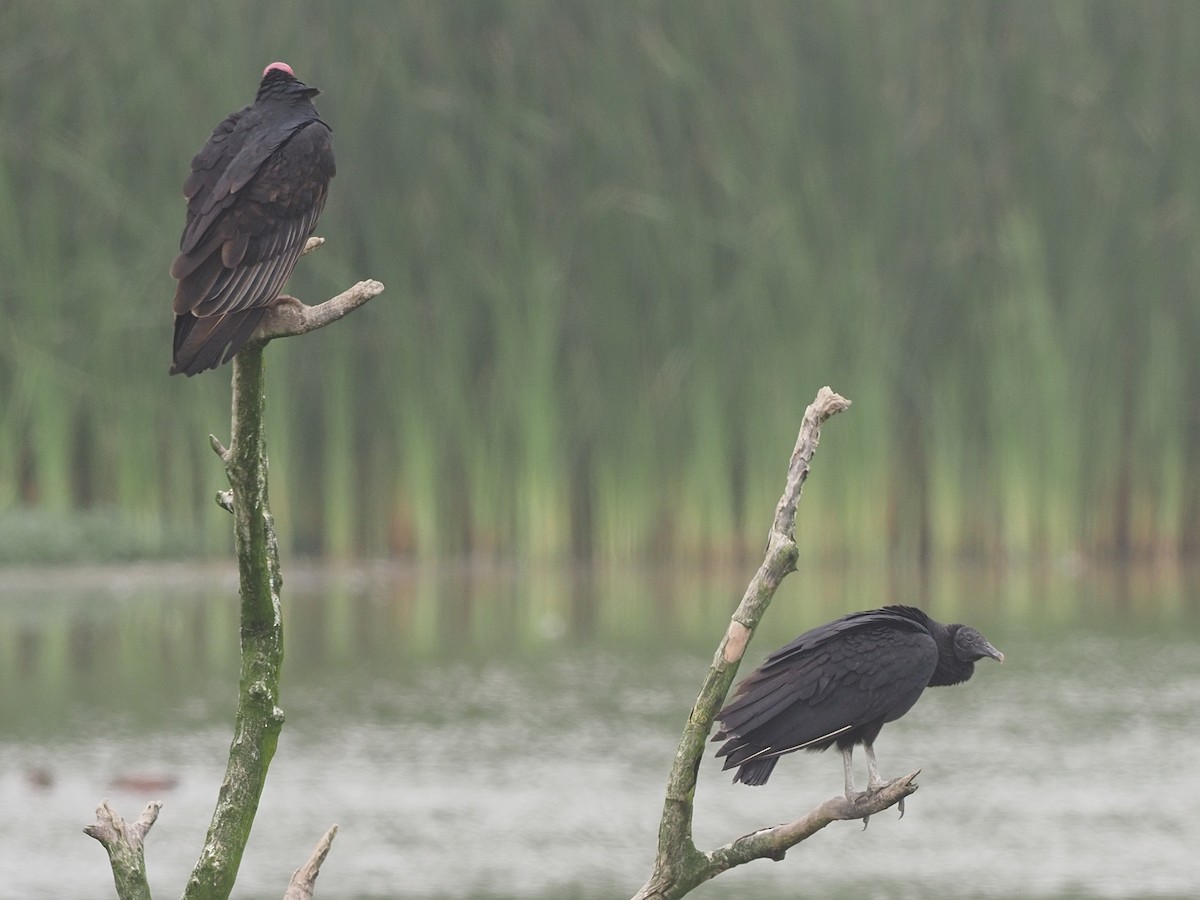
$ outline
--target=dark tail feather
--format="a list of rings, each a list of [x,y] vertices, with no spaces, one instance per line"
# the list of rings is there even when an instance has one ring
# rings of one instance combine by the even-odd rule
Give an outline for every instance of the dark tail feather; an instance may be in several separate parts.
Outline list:
[[[215,368],[228,361],[247,343],[266,311],[266,306],[209,317],[197,317],[190,312],[175,317],[173,362],[169,374],[183,374],[190,376]]]
[[[723,730],[717,733],[713,739],[726,739],[726,743],[717,752],[716,757],[725,757],[723,770],[739,767],[733,779],[734,783],[741,782],[748,785],[754,786],[766,783],[778,760],[778,755],[759,755],[768,753],[769,748],[748,743],[734,735],[729,735]]]
[[[766,783],[770,776],[779,757],[764,758],[743,764],[738,770],[733,779],[734,783],[740,782],[750,786],[758,786]]]

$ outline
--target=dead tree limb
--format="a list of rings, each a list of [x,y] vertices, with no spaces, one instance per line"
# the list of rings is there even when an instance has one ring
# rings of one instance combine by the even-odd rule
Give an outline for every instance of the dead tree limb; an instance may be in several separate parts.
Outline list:
[[[379,281],[366,280],[358,283],[337,296],[316,306],[308,306],[289,296],[281,297],[278,303],[269,309],[263,320],[255,330],[252,341],[264,343],[275,338],[300,335],[332,323],[346,315],[383,291],[384,287]]]
[[[230,483],[241,598],[241,670],[234,732],[227,767],[204,847],[185,889],[184,898],[226,898],[231,892],[284,719],[279,703],[280,673],[283,655],[282,611],[280,601],[281,577],[273,522],[268,505],[267,461],[263,423],[265,405],[262,343],[251,343],[233,359],[231,441],[228,449],[220,453]]]
[[[291,298],[273,307],[256,330],[254,337],[233,359],[231,443],[227,450],[211,435],[210,441],[223,460],[231,488],[242,607],[241,622],[242,665],[234,732],[227,769],[203,850],[185,889],[184,900],[228,897],[234,883],[285,716],[279,705],[280,672],[284,653],[280,591],[282,583],[274,525],[268,502],[268,466],[264,425],[265,402],[263,348],[270,339],[303,334],[336,320],[384,290],[381,283],[367,280],[317,307],[308,307]],[[321,245],[310,240],[305,252]]]
[[[851,803],[843,797],[834,798],[794,822],[756,831],[706,854],[695,847],[692,832],[696,778],[713,720],[731,685],[747,644],[783,578],[795,569],[798,552],[795,540],[796,510],[824,422],[851,403],[825,386],[806,409],[788,469],[784,491],[777,505],[767,543],[764,560],[748,586],[719,645],[682,734],[669,777],[659,832],[657,856],[650,879],[635,896],[635,900],[679,898],[724,870],[758,858],[781,859],[786,850],[836,819],[864,818],[899,801],[917,788],[911,775],[891,783],[885,789]]]
[[[321,867],[329,851],[332,842],[338,830],[336,824],[331,826],[315,847],[306,863],[295,871],[285,894],[283,900],[312,900],[316,881]]]
[[[184,900],[224,900],[232,890],[284,720],[279,698],[283,645],[281,590],[282,583],[276,534],[268,502],[268,466],[264,425],[265,402],[263,348],[272,339],[306,333],[337,320],[384,290],[378,281],[363,281],[336,297],[311,308],[287,296],[269,310],[247,345],[233,359],[231,437],[228,449],[212,435],[209,442],[224,464],[231,490],[218,493],[217,503],[233,514],[241,600],[241,669],[234,731],[227,767],[204,846],[183,892]],[[107,805],[102,803],[97,824],[85,829],[108,849],[121,900],[146,900],[150,897],[140,843],[155,816],[133,833]],[[307,897],[335,830],[331,829],[313,866]],[[309,238],[305,253],[323,244],[321,238]],[[136,846],[121,836],[136,835]],[[126,852],[126,842],[136,853]]]
[[[835,821],[863,820],[898,803],[918,788],[914,781],[919,771],[893,780],[875,792],[861,792],[851,801],[844,796],[835,796],[794,821],[759,830],[745,835],[704,855],[708,863],[703,880],[707,880],[730,868],[758,859],[782,860],[789,849]]]
[[[156,820],[162,805],[159,801],[149,802],[136,822],[126,823],[105,799],[96,810],[96,822],[84,828],[84,832],[99,841],[108,853],[118,895],[121,900],[151,900],[144,858],[144,838]]]

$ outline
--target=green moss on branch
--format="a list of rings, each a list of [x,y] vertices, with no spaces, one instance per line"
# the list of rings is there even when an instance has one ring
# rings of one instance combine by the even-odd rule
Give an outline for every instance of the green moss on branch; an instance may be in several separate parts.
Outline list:
[[[228,450],[221,452],[231,488],[241,595],[241,636],[242,658],[235,726],[227,768],[203,850],[187,884],[184,898],[225,898],[231,892],[252,826],[284,718],[279,703],[283,642],[280,590],[282,584],[276,538],[268,501],[268,466],[263,422],[265,406],[263,345],[255,344],[244,348],[233,360],[232,439]]]

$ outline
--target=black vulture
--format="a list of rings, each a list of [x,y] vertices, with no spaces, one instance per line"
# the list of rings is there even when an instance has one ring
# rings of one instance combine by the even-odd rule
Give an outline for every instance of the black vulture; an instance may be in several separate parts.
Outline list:
[[[733,781],[757,786],[767,782],[780,756],[799,750],[823,751],[836,744],[842,751],[847,799],[855,798],[851,751],[856,743],[864,746],[869,777],[868,792],[883,787],[872,746],[883,725],[902,717],[916,702],[925,687],[959,684],[972,677],[975,661],[988,656],[1003,663],[1004,656],[975,629],[961,624],[942,625],[915,607],[889,606],[879,609],[853,613],[807,632],[773,653],[737,687],[734,699],[715,716],[722,726],[712,739],[725,741],[716,756],[725,757],[724,770],[738,766]]]
[[[171,374],[193,375],[228,361],[247,342],[269,306],[277,301],[323,208],[335,166],[330,128],[321,120],[311,100],[320,91],[298,80],[287,63],[275,62],[266,67],[254,103],[222,120],[193,161],[182,191],[188,200],[185,227],[171,273],[179,282],[174,299],[175,327]]]

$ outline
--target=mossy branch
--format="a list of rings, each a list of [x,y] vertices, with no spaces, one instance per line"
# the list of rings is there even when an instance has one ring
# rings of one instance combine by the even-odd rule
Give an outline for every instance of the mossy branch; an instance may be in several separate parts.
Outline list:
[[[335,321],[384,290],[382,283],[366,280],[326,302],[310,308],[286,296],[263,319],[250,342],[233,358],[231,443],[227,449],[212,435],[209,443],[223,461],[231,490],[218,493],[218,504],[233,514],[241,600],[241,669],[234,732],[225,775],[203,848],[184,891],[184,900],[221,900],[228,897],[233,887],[284,719],[279,700],[283,645],[280,568],[277,541],[268,501],[268,465],[264,427],[265,394],[263,348],[273,338],[303,334]],[[149,900],[141,841],[153,818],[131,840],[119,817],[103,803],[96,824],[85,829],[108,849],[120,900]],[[331,828],[306,866],[293,879],[288,896],[311,896],[316,876],[337,827]],[[304,252],[320,247],[323,239],[311,238]]]
[[[241,596],[241,668],[234,734],[225,775],[204,846],[184,892],[184,898],[228,898],[234,884],[284,718],[279,699],[283,644],[280,592],[282,584],[275,534],[268,501],[268,468],[263,420],[265,410],[263,343],[251,343],[233,359],[232,394],[232,438],[229,448],[220,453],[230,483]]]
[[[105,799],[96,810],[96,822],[84,828],[84,832],[99,841],[108,853],[118,896],[123,900],[151,900],[144,858],[144,838],[156,820],[162,805],[158,800],[148,804],[136,822],[126,823]]]
[[[824,386],[805,412],[769,534],[763,563],[751,580],[720,643],[684,729],[670,773],[659,831],[657,856],[651,877],[634,898],[680,898],[700,883],[733,866],[761,857],[780,858],[785,850],[847,811],[836,806],[837,797],[791,825],[757,831],[711,853],[700,852],[693,843],[692,830],[696,777],[714,717],[726,697],[748,643],[783,578],[796,568],[795,516],[802,489],[819,442],[821,426],[833,415],[848,408],[851,402]],[[858,814],[846,818],[862,818],[867,815],[865,799],[851,805]]]

